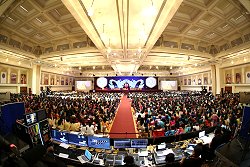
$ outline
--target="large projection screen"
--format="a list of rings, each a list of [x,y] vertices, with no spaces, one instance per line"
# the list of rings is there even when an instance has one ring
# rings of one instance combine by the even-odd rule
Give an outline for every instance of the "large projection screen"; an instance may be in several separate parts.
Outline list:
[[[112,77],[101,77],[95,78],[95,90],[101,90],[99,89],[106,90],[121,90],[125,88],[127,88],[130,90],[158,90],[158,78],[149,76],[150,77],[142,76],[116,76]]]
[[[92,81],[75,81],[76,92],[77,91],[88,91],[92,89]]]
[[[177,81],[162,81],[160,82],[161,86],[161,90],[177,90],[178,86],[177,88]]]

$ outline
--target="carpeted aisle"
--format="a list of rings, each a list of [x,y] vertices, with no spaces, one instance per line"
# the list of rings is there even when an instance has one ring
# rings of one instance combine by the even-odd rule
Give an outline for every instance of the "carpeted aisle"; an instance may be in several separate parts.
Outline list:
[[[136,138],[136,134],[126,134],[126,132],[129,133],[136,133],[133,117],[131,110],[131,105],[130,98],[129,100],[125,94],[122,98],[117,112],[112,126],[110,132],[110,138]],[[111,134],[113,133],[125,133],[123,134]]]

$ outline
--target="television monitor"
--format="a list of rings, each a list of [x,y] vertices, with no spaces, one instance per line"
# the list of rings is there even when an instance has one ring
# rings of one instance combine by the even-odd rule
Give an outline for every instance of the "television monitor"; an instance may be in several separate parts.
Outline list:
[[[114,148],[130,148],[131,147],[131,143],[130,139],[114,139]]]
[[[158,150],[166,149],[166,143],[162,143],[158,145],[157,146],[157,150]]]
[[[38,122],[37,119],[37,114],[38,113],[35,112],[31,113],[25,114],[25,121],[26,125],[30,125]]]
[[[84,153],[84,156],[88,159],[86,160],[91,161],[92,157],[92,155],[90,151],[86,149]]]
[[[37,112],[36,110],[37,116],[37,120],[40,121],[41,121],[47,118],[46,111],[44,110],[38,110]]]
[[[148,144],[148,139],[131,139],[131,147],[134,148],[146,148]]]
[[[68,140],[69,144],[71,144],[79,146],[88,146],[87,143],[87,138],[86,136],[70,133],[68,133]]]
[[[200,138],[204,136],[205,136],[205,131],[201,131],[200,133],[199,131],[199,138]]]
[[[65,143],[69,144],[68,143],[68,133],[66,132],[64,132],[56,130],[52,130],[51,133],[51,138],[55,141]]]
[[[110,149],[110,139],[108,138],[98,137],[92,136],[88,136],[88,146],[93,148],[106,149]]]

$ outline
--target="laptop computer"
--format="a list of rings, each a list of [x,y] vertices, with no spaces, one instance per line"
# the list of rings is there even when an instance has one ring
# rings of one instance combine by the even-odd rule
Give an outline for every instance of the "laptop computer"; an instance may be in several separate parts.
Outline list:
[[[81,163],[91,162],[90,161],[92,160],[92,156],[93,156],[90,151],[86,149],[83,155],[77,157]]]

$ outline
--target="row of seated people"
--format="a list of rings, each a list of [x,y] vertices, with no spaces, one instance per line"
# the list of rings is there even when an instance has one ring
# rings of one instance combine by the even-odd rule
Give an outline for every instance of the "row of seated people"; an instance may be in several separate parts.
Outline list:
[[[26,113],[38,110],[39,109],[44,109],[46,112],[49,119],[49,123],[51,127],[56,129],[70,131],[82,131],[83,134],[90,135],[94,133],[101,132],[103,131],[108,132],[116,111],[118,105],[120,101],[121,93],[79,93],[77,94],[69,94],[66,96],[60,96],[60,94],[46,96],[28,95],[11,95],[12,102],[25,102],[25,107]]]
[[[218,95],[214,96],[210,94],[209,95],[199,94],[184,96],[179,93],[159,92],[161,93],[130,93],[129,96],[132,100],[132,104],[135,111],[135,118],[137,121],[137,130],[143,134],[148,133],[152,137],[154,131],[164,131],[161,134],[165,136],[182,134],[187,132],[198,131],[209,127],[221,125],[228,127],[233,131],[238,127],[241,121],[243,109],[239,102],[239,94],[226,94],[223,96]]]

